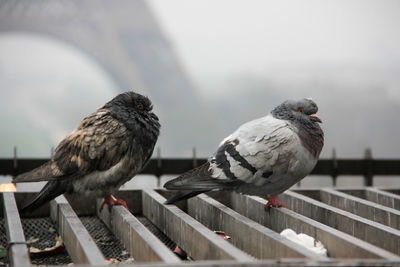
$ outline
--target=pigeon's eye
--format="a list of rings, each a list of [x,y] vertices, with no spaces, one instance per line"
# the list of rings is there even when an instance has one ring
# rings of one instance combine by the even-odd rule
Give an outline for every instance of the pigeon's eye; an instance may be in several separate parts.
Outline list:
[[[144,108],[142,104],[138,104],[137,107],[138,110],[143,110],[143,108]]]
[[[304,108],[298,108],[298,112],[305,114],[304,113]]]

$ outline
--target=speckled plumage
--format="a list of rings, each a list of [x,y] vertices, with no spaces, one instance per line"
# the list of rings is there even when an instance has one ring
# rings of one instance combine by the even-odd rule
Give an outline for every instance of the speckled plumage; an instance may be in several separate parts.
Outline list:
[[[217,150],[207,163],[176,178],[166,183],[164,187],[171,190],[182,190],[166,202],[170,204],[181,199],[186,199],[200,193],[212,190],[233,190],[240,193],[267,197],[276,195],[286,190],[309,174],[316,164],[323,145],[323,133],[318,123],[322,121],[314,114],[318,111],[317,105],[310,99],[302,99],[297,101],[286,101],[274,109],[271,113],[266,116],[246,123],[241,126],[233,133],[223,140]]]
[[[58,145],[51,160],[43,165],[27,173],[21,174],[14,179],[14,183],[25,182],[49,181],[38,195],[21,210],[30,211],[61,194],[66,193],[75,193],[103,197],[111,194],[116,191],[119,187],[141,171],[150,158],[159,134],[160,125],[157,117],[152,111],[152,104],[148,98],[133,92],[127,92],[117,96],[95,112],[84,118],[76,129]]]

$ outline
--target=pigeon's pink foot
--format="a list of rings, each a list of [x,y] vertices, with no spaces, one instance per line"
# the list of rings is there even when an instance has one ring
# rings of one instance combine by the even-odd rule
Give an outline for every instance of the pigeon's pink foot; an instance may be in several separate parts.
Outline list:
[[[190,257],[188,257],[187,253],[178,246],[176,246],[173,252],[181,259],[184,260],[190,260]],[[230,239],[230,236],[226,235],[224,231],[214,231],[217,235],[226,240],[226,239]]]
[[[188,257],[186,252],[182,250],[179,246],[176,246],[173,252],[182,260],[187,260]]]
[[[108,195],[110,196],[105,197],[103,202],[102,203],[100,207],[100,210],[101,212],[105,204],[107,204],[109,208],[109,211],[111,211],[111,206],[116,205],[120,205],[124,206],[127,210],[129,210],[125,201],[121,199],[115,199],[112,195]]]
[[[269,198],[268,196],[268,201],[266,205],[265,204],[265,209],[267,210],[271,207],[281,207],[286,208],[284,204],[280,202],[276,199],[276,196],[270,196]]]
[[[214,231],[214,233],[215,233],[222,238],[226,240],[231,238],[229,237],[231,236],[225,235],[227,234],[223,231]]]

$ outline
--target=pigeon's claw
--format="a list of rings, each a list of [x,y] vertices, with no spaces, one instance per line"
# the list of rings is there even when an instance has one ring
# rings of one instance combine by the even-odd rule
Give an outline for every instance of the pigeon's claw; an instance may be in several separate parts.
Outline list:
[[[106,197],[105,196],[104,200],[101,205],[99,211],[101,212],[105,204],[107,204],[109,208],[110,213],[111,211],[111,207],[114,205],[120,205],[124,206],[127,210],[129,210],[127,205],[125,201],[121,199],[116,199],[111,195],[110,195]]]
[[[277,208],[281,207],[286,208],[286,206],[282,203],[276,199],[276,196],[270,196],[269,198],[268,196],[268,201],[266,205],[265,204],[265,209],[268,210],[271,208],[269,207],[279,207]]]
[[[183,250],[178,246],[176,246],[173,252],[174,252],[174,254],[178,256],[181,260],[187,260],[188,257],[186,252]]]

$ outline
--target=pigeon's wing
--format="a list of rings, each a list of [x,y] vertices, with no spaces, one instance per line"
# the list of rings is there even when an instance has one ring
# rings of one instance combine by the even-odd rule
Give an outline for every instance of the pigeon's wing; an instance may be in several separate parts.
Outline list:
[[[127,153],[128,147],[127,128],[120,122],[111,116],[107,110],[99,109],[98,111],[84,118],[76,130],[60,142],[56,149],[52,160],[37,168],[29,172],[20,175],[15,178],[13,182],[32,182],[48,180],[56,180],[61,178],[80,177],[93,171],[102,171],[108,169],[120,161],[121,158]]]
[[[164,187],[171,190],[192,190],[205,191],[212,190],[217,188],[222,189],[228,186],[232,181],[220,179],[213,178],[210,169],[210,163],[208,162],[204,164],[185,173],[174,179],[167,182]]]
[[[165,204],[172,204],[178,201],[184,200],[195,196],[199,194],[213,190],[220,190],[229,189],[233,186],[237,186],[242,181],[234,181],[218,179],[212,177],[210,169],[210,163],[208,162],[185,173],[174,179],[167,182],[164,186],[166,189],[173,190],[180,190],[176,193],[165,202]]]
[[[19,209],[19,212],[22,213],[29,212],[41,206],[45,203],[66,192],[67,185],[65,184],[67,180],[63,179],[65,180],[55,180],[47,182],[46,184],[38,194],[32,199],[25,203],[23,207]]]
[[[279,160],[283,160],[283,156],[291,153],[290,144],[295,143],[298,139],[289,124],[283,121],[268,116],[250,122],[243,125],[231,135],[224,139],[216,152],[209,162],[199,167],[189,171],[174,179],[165,184],[164,187],[171,190],[195,190],[193,191],[226,190],[233,189],[246,183],[253,183],[256,178],[262,176],[266,182],[275,170],[274,167]]]
[[[238,179],[246,183],[272,182],[276,177],[271,174],[282,172],[291,164],[290,158],[294,158],[294,154],[297,153],[297,147],[300,143],[299,138],[293,126],[287,121],[276,119],[271,116],[266,116],[243,125],[236,131],[222,142],[218,151],[213,158],[214,177],[222,179]]]
[[[188,191],[182,191],[177,191],[172,197],[168,198],[168,200],[163,204],[172,204],[178,201],[185,200],[200,194],[203,193],[207,192],[210,190],[194,191],[186,190]]]

